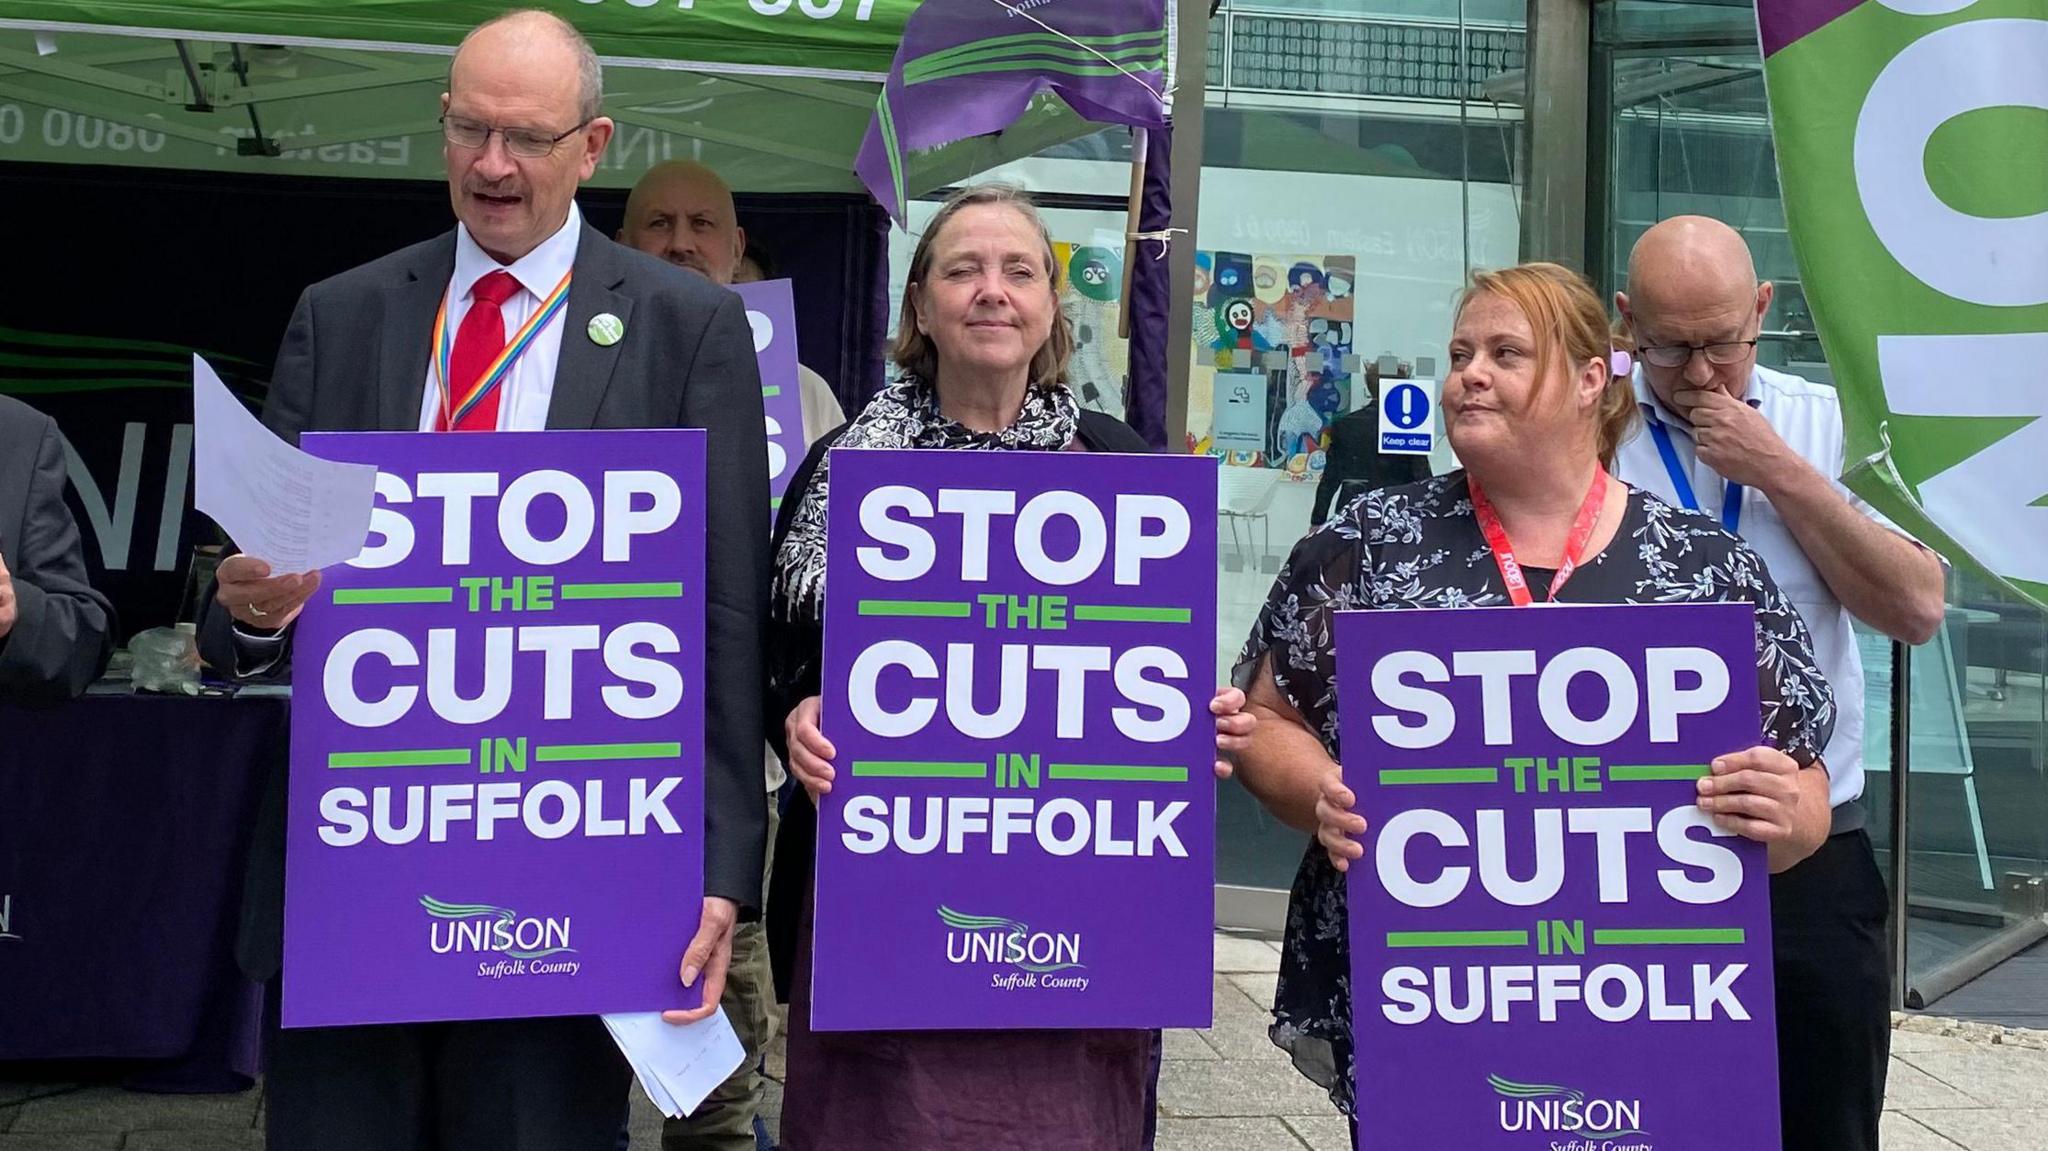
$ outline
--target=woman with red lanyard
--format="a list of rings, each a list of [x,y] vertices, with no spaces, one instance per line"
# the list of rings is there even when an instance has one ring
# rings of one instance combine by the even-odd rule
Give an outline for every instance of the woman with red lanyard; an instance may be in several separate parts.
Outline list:
[[[1610,477],[1606,469],[1637,416],[1628,353],[1612,348],[1602,306],[1584,278],[1557,265],[1535,264],[1476,275],[1457,312],[1442,403],[1449,440],[1465,468],[1420,483],[1374,490],[1298,543],[1256,622],[1235,674],[1259,720],[1249,748],[1238,755],[1238,777],[1278,818],[1313,836],[1292,889],[1271,1037],[1346,1115],[1353,1115],[1351,1014],[1344,870],[1362,856],[1367,817],[1342,782],[1331,624],[1335,611],[1588,603],[1754,603],[1764,746],[1728,750],[1701,785],[1701,806],[1736,832],[1767,843],[1773,871],[1791,867],[1823,842],[1830,826],[1826,778],[1817,756],[1833,731],[1833,694],[1815,665],[1805,627],[1756,554],[1709,517],[1667,505]]]

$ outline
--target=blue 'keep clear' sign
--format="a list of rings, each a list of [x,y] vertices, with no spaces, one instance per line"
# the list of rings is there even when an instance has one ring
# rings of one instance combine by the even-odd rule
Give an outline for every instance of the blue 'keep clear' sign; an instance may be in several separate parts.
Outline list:
[[[1381,454],[1427,455],[1434,447],[1437,381],[1429,379],[1388,380],[1382,389],[1379,425],[1379,450]]]

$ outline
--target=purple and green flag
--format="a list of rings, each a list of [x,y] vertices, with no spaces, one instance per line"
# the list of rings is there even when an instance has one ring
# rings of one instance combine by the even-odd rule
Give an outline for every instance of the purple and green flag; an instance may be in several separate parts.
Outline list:
[[[1758,0],[1757,10],[1784,206],[1800,274],[1840,392],[1846,425],[1845,482],[1902,527],[1957,560],[1965,559],[2037,602],[2048,603],[2048,375],[2048,124],[2048,0]]]
[[[1165,0],[927,0],[910,17],[855,165],[862,181],[900,224],[906,217],[905,162],[911,154],[967,138],[1001,132],[1017,121],[1040,92],[1051,91],[1087,120],[1156,129],[1166,125],[1165,73],[1169,54]]]

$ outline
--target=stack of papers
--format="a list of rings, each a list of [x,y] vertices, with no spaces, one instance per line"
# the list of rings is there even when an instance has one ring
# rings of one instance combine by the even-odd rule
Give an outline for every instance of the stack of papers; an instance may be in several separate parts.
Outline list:
[[[195,505],[228,533],[240,551],[268,562],[273,576],[310,571],[350,561],[360,553],[368,535],[377,469],[372,465],[330,461],[309,455],[284,442],[243,406],[202,358],[193,356],[195,420]]]
[[[665,1024],[659,1012],[603,1015],[603,1020],[651,1101],[666,1117],[681,1118],[693,1113],[709,1093],[741,1066],[747,1055],[722,1008],[707,1019],[688,1025]]]

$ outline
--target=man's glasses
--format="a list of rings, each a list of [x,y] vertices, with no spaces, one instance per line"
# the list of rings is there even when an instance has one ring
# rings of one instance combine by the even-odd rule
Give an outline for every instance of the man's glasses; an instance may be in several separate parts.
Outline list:
[[[449,143],[468,149],[483,149],[494,132],[500,136],[508,152],[523,158],[543,158],[549,156],[562,141],[586,127],[590,121],[582,122],[558,134],[550,135],[541,130],[522,128],[497,128],[479,121],[459,116],[444,116],[440,120],[444,137]]]
[[[1737,365],[1759,344],[1758,338],[1739,341],[1721,342],[1705,344],[1682,344],[1641,347],[1638,354],[1643,361],[1660,368],[1669,369],[1682,368],[1689,363],[1696,352],[1704,353],[1709,364],[1720,366]]]

